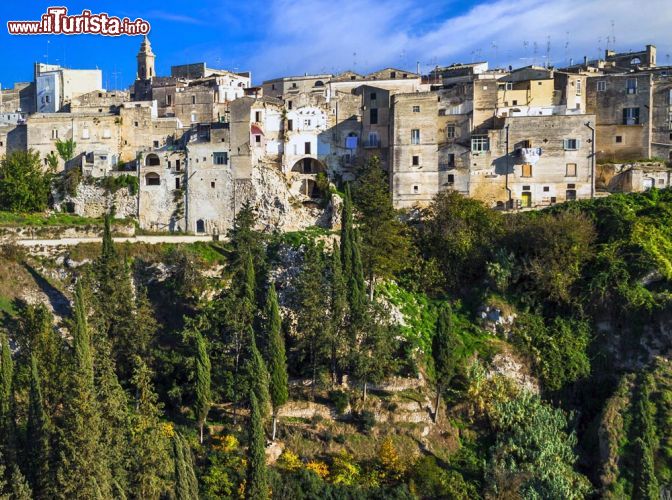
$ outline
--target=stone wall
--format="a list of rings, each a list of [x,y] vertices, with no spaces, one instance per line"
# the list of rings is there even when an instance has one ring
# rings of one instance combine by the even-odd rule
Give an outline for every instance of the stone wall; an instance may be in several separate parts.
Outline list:
[[[113,193],[95,183],[84,182],[79,184],[77,188],[77,195],[73,197],[68,195],[62,198],[59,197],[58,193],[54,193],[54,206],[58,209],[71,211],[76,214],[85,217],[101,217],[107,213],[114,207],[114,213],[116,218],[136,218],[138,214],[138,206],[137,195],[132,195],[127,187],[122,188]]]

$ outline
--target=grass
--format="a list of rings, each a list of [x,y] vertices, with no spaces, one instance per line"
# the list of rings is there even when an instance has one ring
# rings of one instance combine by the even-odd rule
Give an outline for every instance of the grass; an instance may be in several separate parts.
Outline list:
[[[48,215],[44,213],[17,213],[0,211],[0,226],[10,227],[21,226],[103,226],[103,218],[98,218],[84,217],[67,213],[54,213]],[[132,223],[132,221],[124,219],[115,219],[114,224]]]
[[[6,296],[0,295],[0,312],[5,313],[10,316],[14,316],[16,313],[13,302],[12,298]]]

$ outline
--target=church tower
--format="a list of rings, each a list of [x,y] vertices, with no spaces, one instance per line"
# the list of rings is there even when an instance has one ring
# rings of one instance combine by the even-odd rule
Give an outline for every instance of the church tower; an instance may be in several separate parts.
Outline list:
[[[155,56],[151,49],[151,45],[147,36],[145,35],[140,47],[140,49],[137,55],[137,80],[151,80],[155,75]]]

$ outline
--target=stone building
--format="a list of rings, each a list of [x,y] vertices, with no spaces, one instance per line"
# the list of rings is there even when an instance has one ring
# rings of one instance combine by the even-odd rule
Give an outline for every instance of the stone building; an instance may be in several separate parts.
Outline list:
[[[39,113],[54,113],[62,110],[75,98],[83,94],[102,89],[102,71],[97,69],[93,70],[79,70],[67,69],[60,66],[41,63],[35,63],[34,70],[36,103],[35,111]]]

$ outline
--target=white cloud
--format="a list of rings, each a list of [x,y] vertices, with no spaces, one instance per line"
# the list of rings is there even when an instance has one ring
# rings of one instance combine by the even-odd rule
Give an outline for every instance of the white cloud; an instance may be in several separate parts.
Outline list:
[[[603,51],[608,45],[618,51],[639,50],[647,43],[658,44],[659,64],[672,64],[669,54],[672,50],[667,36],[672,15],[669,0],[645,0],[636,5],[630,0],[499,0],[477,4],[465,12],[452,16],[446,1],[420,2],[409,0],[346,0],[339,2],[320,0],[305,2],[284,0],[267,4],[268,9],[263,15],[266,29],[260,42],[254,45],[247,58],[248,65],[259,79],[306,72],[332,72],[348,69],[367,71],[386,66],[402,66],[413,70],[417,61],[421,62],[423,71],[436,64],[440,65],[484,59],[496,64],[517,66],[545,62],[549,42],[551,63],[564,64],[570,57],[577,61],[586,55],[590,58],[597,58],[599,46]],[[611,40],[613,19],[615,44]]]

